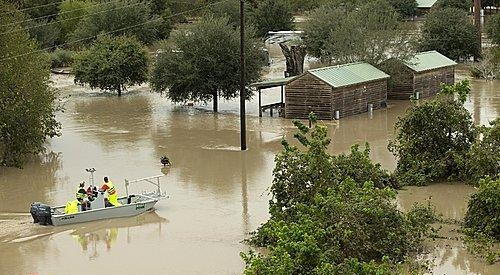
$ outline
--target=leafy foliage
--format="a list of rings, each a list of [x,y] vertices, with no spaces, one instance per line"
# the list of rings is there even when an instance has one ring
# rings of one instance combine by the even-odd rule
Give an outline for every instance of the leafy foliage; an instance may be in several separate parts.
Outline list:
[[[55,119],[54,114],[57,110],[56,102],[57,94],[49,87],[49,63],[48,56],[39,52],[35,52],[29,55],[22,54],[36,50],[36,43],[28,38],[28,34],[17,26],[9,28],[5,26],[10,23],[23,20],[23,16],[12,7],[0,1],[0,32],[5,32],[12,29],[17,31],[6,34],[3,34],[0,40],[0,56],[5,57],[22,55],[15,58],[3,60],[0,64],[0,165],[21,167],[27,156],[41,152],[47,137],[53,137],[59,134],[60,125]]]
[[[472,5],[472,2],[468,0],[438,0],[436,3],[436,7],[441,8],[454,8],[462,10],[468,12]]]
[[[268,31],[275,31],[292,30],[294,27],[293,16],[292,11],[290,6],[286,0],[263,0],[258,2],[256,8],[252,10],[251,17],[251,21],[256,30],[257,35],[264,37],[267,35]]]
[[[141,84],[147,80],[149,58],[148,53],[139,41],[132,37],[118,37],[102,36],[89,48],[80,52],[76,55],[73,69],[75,76],[75,83],[82,84],[89,84],[92,89],[97,88],[105,90],[117,91],[119,96],[125,86]]]
[[[490,121],[491,127],[481,127],[478,129],[481,134],[482,138],[477,138],[475,142],[474,142],[461,163],[460,168],[460,178],[468,182],[477,183],[481,178],[488,177],[492,179],[496,179],[500,177],[500,119],[497,119],[491,122]]]
[[[500,45],[500,14],[495,14],[490,17],[486,24],[485,28],[486,32],[488,35],[492,40],[492,42]]]
[[[325,152],[330,141],[327,137],[326,127],[316,124],[314,114],[309,117],[313,125],[312,129],[295,120],[295,124],[299,131],[294,137],[306,148],[305,153],[283,141],[284,149],[276,158],[276,167],[273,173],[274,178],[271,190],[274,199],[270,201],[270,220],[253,233],[252,243],[265,247],[270,251],[265,255],[258,255],[253,252],[241,255],[247,264],[244,274],[394,274],[402,267],[395,263],[405,261],[409,253],[420,246],[423,237],[430,233],[429,223],[435,219],[433,212],[428,206],[419,206],[404,214],[398,211],[394,203],[396,192],[388,187],[377,188],[373,182],[381,183],[378,174],[386,174],[379,166],[371,164],[367,153],[357,152],[357,147],[353,147],[353,154],[358,156],[332,156]],[[336,166],[341,162],[345,167]]]
[[[398,13],[405,17],[410,17],[415,15],[416,13],[417,8],[417,4],[416,0],[388,0],[388,1],[394,8]]]
[[[481,180],[479,184],[479,191],[473,195],[469,201],[467,212],[464,219],[464,227],[473,231],[474,232],[479,232],[485,235],[500,241],[500,180],[493,180],[486,178],[488,179]]]
[[[71,36],[72,41],[94,37],[103,33],[113,32],[112,35],[118,36],[122,35],[133,36],[137,37],[142,43],[151,44],[158,35],[158,30],[162,24],[162,19],[156,15],[152,15],[148,1],[140,0],[125,0],[123,1],[111,1],[106,5],[105,10],[100,6],[95,5],[89,8],[88,12],[88,16],[84,18],[79,22],[78,26]]]
[[[418,104],[414,103],[406,112],[404,116],[399,118],[395,126],[397,132],[395,140],[389,142],[389,149],[397,158],[397,167],[395,173],[400,183],[411,185],[423,185],[433,182],[459,176],[459,165],[476,139],[476,131],[469,112],[464,108],[463,104],[469,92],[469,86],[468,81],[463,81],[452,86],[443,86],[442,91],[435,98]],[[454,99],[454,94],[458,94],[458,99]]]
[[[48,19],[43,19],[41,20],[36,20],[30,21],[26,23],[30,37],[34,39],[38,42],[38,46],[41,48],[49,48],[54,46],[59,43],[59,39],[61,35],[60,29],[58,25],[55,21],[48,21]]]
[[[304,26],[304,42],[310,54],[321,59],[325,63],[336,64],[362,61],[377,65],[391,58],[402,60],[410,59],[414,53],[411,39],[404,30],[402,23],[398,21],[399,15],[389,3],[383,0],[376,0],[361,4],[359,8],[350,8],[350,6],[329,4],[315,10],[309,15],[309,19]]]
[[[208,14],[197,22],[174,34],[167,40],[158,56],[152,72],[151,81],[152,89],[157,92],[165,92],[172,101],[181,102],[189,100],[198,101],[207,101],[214,98],[214,111],[217,111],[217,99],[218,95],[226,99],[234,98],[238,95],[240,66],[239,57],[240,44],[239,39],[239,30],[230,25],[226,17],[215,18]],[[245,44],[246,54],[245,72],[247,84],[254,82],[260,77],[260,71],[263,65],[261,58],[260,47],[251,30],[247,31]],[[252,95],[251,91],[247,91],[247,95]]]
[[[87,14],[88,8],[91,4],[91,2],[87,0],[66,0],[60,4],[59,9],[60,10],[57,19],[59,21],[61,32],[61,40],[63,43],[66,42],[70,34],[75,31],[79,23],[86,14]],[[106,5],[104,5],[104,8],[107,8]]]
[[[419,44],[420,50],[424,51],[435,50],[455,60],[465,60],[473,56],[478,56],[480,48],[477,38],[477,32],[475,27],[470,21],[467,15],[464,11],[454,8],[446,8],[442,9],[437,9],[428,14],[427,18],[422,28],[422,36]]]
[[[487,49],[483,49],[482,58],[480,61],[473,64],[471,70],[471,76],[478,78],[483,78],[489,80],[495,79],[496,78],[500,78],[500,46],[494,46]]]
[[[58,48],[53,52],[50,54],[51,60],[51,68],[63,67],[67,67],[72,65],[74,58],[75,53],[72,51]]]

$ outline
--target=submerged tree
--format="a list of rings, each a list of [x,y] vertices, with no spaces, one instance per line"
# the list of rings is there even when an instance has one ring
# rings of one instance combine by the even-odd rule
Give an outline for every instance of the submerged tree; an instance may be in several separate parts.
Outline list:
[[[215,18],[208,14],[199,21],[172,35],[167,41],[158,56],[152,72],[151,81],[152,89],[157,92],[164,93],[174,102],[195,101],[208,101],[213,98],[213,111],[218,112],[218,97],[229,99],[236,97],[239,93],[239,79],[240,69],[239,52],[240,48],[239,35],[239,30],[230,25],[226,17]],[[245,67],[246,81],[247,85],[259,79],[261,69],[263,65],[259,44],[252,32],[246,32],[245,50],[246,60]],[[251,91],[247,91],[247,95],[252,96]]]
[[[344,5],[330,5],[324,6],[312,12],[304,28],[304,41],[310,54],[316,57],[321,58],[323,62],[331,64],[339,64],[362,61],[377,65],[389,59],[407,60],[415,54],[410,37],[405,34],[402,23],[398,20],[400,16],[389,3],[383,0],[376,0],[364,4],[357,8],[350,8]]]
[[[442,91],[433,99],[418,104],[414,103],[406,112],[404,116],[400,117],[395,126],[396,130],[396,139],[389,142],[389,150],[397,157],[397,167],[395,173],[400,183],[407,185],[424,185],[434,182],[458,177],[460,173],[460,165],[476,138],[476,131],[469,112],[464,108],[463,104],[470,90],[468,81],[463,81],[452,86],[443,86]],[[458,99],[453,98],[458,95]]]
[[[48,55],[35,51],[37,47],[33,41],[29,39],[27,33],[18,26],[6,25],[10,23],[23,20],[23,16],[14,10],[12,6],[0,2],[0,58],[0,165],[21,167],[24,161],[28,155],[38,153],[43,150],[43,145],[47,137],[53,137],[59,134],[59,124],[56,120],[54,114],[58,108],[56,104],[57,95],[49,85],[49,60]],[[5,34],[9,31],[16,31]]]
[[[377,164],[373,164],[369,157],[369,150],[359,151],[357,146],[353,146],[351,154],[335,156],[328,153],[327,148],[330,142],[327,136],[327,127],[316,124],[316,116],[310,115],[312,127],[308,127],[300,122],[294,121],[299,132],[294,136],[306,150],[300,150],[283,140],[284,150],[276,156],[276,166],[273,172],[273,183],[271,187],[272,198],[269,212],[272,217],[254,233],[251,239],[251,243],[268,248],[269,252],[263,255],[252,252],[242,255],[246,263],[245,274],[392,274],[400,272],[402,267],[398,263],[404,262],[412,251],[416,250],[421,244],[423,239],[430,231],[429,223],[433,221],[433,212],[426,206],[417,206],[406,214],[399,211],[394,203],[396,192],[389,187],[388,174]]]
[[[132,37],[118,37],[102,36],[89,48],[77,54],[75,58],[73,70],[75,77],[75,83],[83,85],[88,84],[92,89],[97,88],[104,90],[116,91],[119,97],[126,86],[143,84],[147,79],[149,59],[148,53],[141,43],[136,39]]]

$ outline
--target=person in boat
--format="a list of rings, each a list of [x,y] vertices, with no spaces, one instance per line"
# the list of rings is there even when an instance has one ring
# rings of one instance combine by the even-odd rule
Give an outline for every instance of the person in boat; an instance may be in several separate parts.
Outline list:
[[[76,193],[76,199],[82,199],[82,200],[86,198],[87,198],[87,193],[84,187],[85,186],[85,182],[81,182],[78,187]]]
[[[81,182],[76,192],[76,199],[81,201],[80,205],[81,204],[82,211],[87,211],[85,210],[90,209],[89,199],[87,192],[84,187],[85,187],[85,182]]]
[[[79,206],[83,203],[83,199],[79,198],[76,199],[72,201],[67,202],[66,206],[65,207],[65,211],[64,209],[65,214],[73,214],[78,212],[79,210]]]
[[[118,206],[122,205],[118,202],[118,195],[116,190],[113,184],[108,178],[109,177],[104,177],[104,182],[100,189],[98,190],[101,192],[105,192],[105,190],[108,194],[108,199],[109,203],[113,206]]]

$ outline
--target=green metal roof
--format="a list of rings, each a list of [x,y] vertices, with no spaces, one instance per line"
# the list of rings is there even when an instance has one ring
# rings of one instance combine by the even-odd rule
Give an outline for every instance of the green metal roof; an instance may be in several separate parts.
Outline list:
[[[415,55],[415,57],[405,63],[409,68],[417,72],[420,72],[434,69],[456,65],[457,63],[436,51],[430,51],[426,52],[422,52]]]
[[[416,0],[417,4],[417,8],[430,8],[438,1],[436,0]]]
[[[371,65],[367,63],[352,63],[341,65],[333,66],[310,70],[308,72],[327,83],[328,84],[333,87],[341,87],[361,83],[382,79],[389,78],[389,76],[380,70]]]
[[[273,79],[260,82],[253,83],[249,86],[252,87],[253,87],[257,89],[263,89],[277,87],[285,85],[290,81],[296,78],[295,76],[293,77],[281,78],[277,79]]]

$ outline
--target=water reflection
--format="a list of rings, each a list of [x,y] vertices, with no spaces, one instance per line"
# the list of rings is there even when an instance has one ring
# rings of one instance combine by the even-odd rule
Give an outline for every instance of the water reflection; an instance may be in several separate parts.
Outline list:
[[[132,243],[133,237],[131,237],[130,229],[134,227],[143,226],[149,224],[156,224],[156,230],[159,237],[162,235],[162,224],[167,223],[166,219],[160,216],[155,212],[151,212],[140,215],[136,217],[117,219],[84,224],[70,233],[71,236],[81,248],[82,251],[86,254],[90,260],[98,258],[103,251],[109,252],[118,241],[118,236],[120,231],[126,236],[126,240],[121,240],[128,244]]]
[[[84,97],[74,103],[73,111],[74,120],[76,124],[74,127],[90,139],[98,141],[106,147],[112,147],[118,144],[129,143],[135,143],[147,137],[152,124],[152,108],[150,100],[147,95],[131,93],[121,97],[104,96],[98,97]]]
[[[0,187],[3,191],[0,194],[0,212],[19,212],[25,210],[29,210],[29,205],[35,200],[46,202],[51,202],[50,192],[55,186],[57,182],[65,180],[59,176],[58,171],[62,168],[61,153],[48,152],[34,157],[26,163],[23,169],[0,167]]]

